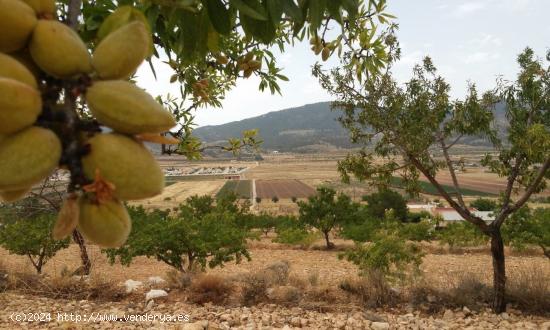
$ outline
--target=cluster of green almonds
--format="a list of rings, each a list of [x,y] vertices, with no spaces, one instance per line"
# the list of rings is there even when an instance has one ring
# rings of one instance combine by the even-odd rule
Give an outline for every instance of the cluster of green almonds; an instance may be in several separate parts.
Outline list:
[[[0,196],[5,201],[14,201],[22,197],[36,184],[47,177],[58,167],[64,148],[56,132],[36,125],[43,108],[42,86],[45,82],[36,77],[51,77],[67,81],[76,81],[84,75],[90,77],[91,83],[82,95],[94,117],[103,125],[111,128],[113,132],[90,135],[82,134],[80,145],[89,145],[89,152],[81,158],[82,169],[90,184],[77,194],[72,194],[65,201],[54,229],[54,237],[59,239],[67,236],[77,227],[86,238],[104,247],[116,247],[124,243],[130,231],[131,221],[122,202],[150,197],[159,194],[164,186],[164,175],[151,153],[145,148],[138,136],[157,136],[175,126],[175,119],[154,98],[128,80],[151,52],[153,47],[150,28],[142,13],[129,6],[120,7],[103,22],[98,32],[97,45],[92,55],[77,33],[57,20],[54,0],[0,0]]]

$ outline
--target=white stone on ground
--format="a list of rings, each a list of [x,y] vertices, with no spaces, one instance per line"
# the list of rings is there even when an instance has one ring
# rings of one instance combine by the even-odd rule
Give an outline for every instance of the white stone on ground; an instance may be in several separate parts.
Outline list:
[[[140,281],[135,281],[131,279],[128,279],[128,280],[124,282],[124,284],[126,288],[126,292],[129,293],[133,292],[134,291],[143,285],[144,284]]]
[[[164,290],[159,290],[153,289],[146,293],[145,298],[146,301],[150,301],[149,300],[167,296],[169,294]]]

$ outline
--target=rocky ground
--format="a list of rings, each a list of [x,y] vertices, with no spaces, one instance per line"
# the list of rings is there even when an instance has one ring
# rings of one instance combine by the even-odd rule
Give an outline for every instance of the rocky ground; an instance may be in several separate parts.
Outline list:
[[[377,330],[388,329],[550,329],[550,320],[540,317],[523,315],[518,311],[511,310],[507,313],[496,315],[489,311],[473,312],[467,309],[459,310],[447,310],[442,314],[434,316],[424,315],[417,311],[404,314],[378,311],[363,311],[359,310],[342,313],[322,313],[297,307],[289,308],[272,304],[261,305],[254,307],[244,307],[228,308],[210,305],[200,306],[180,302],[166,303],[161,300],[149,304],[121,303],[98,303],[91,301],[63,301],[4,292],[0,297],[0,327],[4,329],[25,328],[99,329],[110,329],[114,328],[127,329],[147,328],[164,329],[297,329],[373,329]],[[34,316],[43,320],[19,322],[15,318],[29,317],[33,313],[43,314]],[[142,320],[132,322],[131,317],[152,318],[156,316],[158,320],[152,321]],[[168,322],[166,315],[180,318],[181,322]],[[90,319],[77,321],[77,317]],[[108,316],[112,320],[100,320]],[[159,317],[165,317],[164,322]]]

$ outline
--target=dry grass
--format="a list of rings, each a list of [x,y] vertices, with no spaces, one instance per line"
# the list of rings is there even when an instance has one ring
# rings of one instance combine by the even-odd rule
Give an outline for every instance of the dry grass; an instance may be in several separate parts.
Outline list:
[[[514,276],[510,277],[507,284],[507,291],[509,300],[523,310],[534,312],[550,313],[550,278],[539,265],[532,268],[527,268],[515,273]]]
[[[16,290],[23,293],[28,294],[57,299],[80,300],[113,301],[121,301],[126,295],[122,287],[102,277],[96,276],[69,276],[61,275],[52,277],[26,272],[16,272],[8,274],[4,289],[7,290]]]
[[[201,274],[193,280],[189,289],[191,301],[198,304],[212,303],[219,305],[224,303],[229,297],[233,290],[231,286],[225,278],[219,275]]]
[[[357,296],[367,307],[394,306],[399,301],[398,296],[392,289],[382,273],[373,271],[360,278],[348,278],[343,280],[339,285],[340,289]]]

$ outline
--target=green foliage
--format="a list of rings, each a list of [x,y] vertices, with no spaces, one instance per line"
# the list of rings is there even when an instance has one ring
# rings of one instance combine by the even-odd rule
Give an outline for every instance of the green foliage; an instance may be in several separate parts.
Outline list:
[[[399,235],[407,240],[414,241],[429,241],[433,239],[435,235],[435,225],[434,221],[429,218],[425,218],[419,222],[415,223],[406,223],[401,226]]]
[[[0,245],[11,253],[28,257],[31,262],[38,273],[41,273],[43,267],[59,250],[67,248],[70,242],[68,238],[63,240],[53,240],[51,233],[52,228],[57,216],[53,213],[46,213],[42,212],[22,218],[16,215],[17,211],[13,212],[3,207],[0,225]]]
[[[238,205],[235,197],[215,201],[209,196],[194,196],[187,199],[185,204],[180,205],[176,215],[171,215],[166,212],[156,210],[149,212],[140,207],[129,207],[133,223],[133,229],[126,244],[120,248],[104,250],[111,263],[115,263],[117,256],[122,264],[129,265],[134,257],[141,256],[153,257],[181,271],[186,268],[190,270],[196,266],[213,268],[234,260],[239,263],[243,256],[250,259],[246,244],[249,233],[239,222],[245,211]]]
[[[260,230],[267,236],[268,233],[277,226],[281,218],[280,216],[273,216],[267,213],[263,212],[262,213],[252,216],[251,219],[252,225],[251,223],[251,228],[258,229]]]
[[[542,250],[546,257],[550,258],[550,208],[539,208],[532,210],[527,207],[523,207],[517,212],[513,214],[503,227],[503,235],[506,243],[519,250],[525,249],[527,246],[532,245],[539,246]]]
[[[493,211],[497,209],[497,202],[493,200],[489,199],[481,198],[479,198],[470,203],[471,207],[475,208],[479,211]]]
[[[483,245],[488,243],[489,237],[485,235],[471,223],[464,221],[457,221],[448,224],[437,233],[437,238],[441,244],[448,244],[450,248],[473,247]]]
[[[352,249],[340,254],[339,258],[344,258],[357,265],[363,274],[367,274],[372,271],[380,272],[389,278],[402,277],[407,267],[412,266],[417,269],[421,263],[423,254],[418,246],[414,243],[405,241],[398,234],[387,232],[379,232],[374,239],[372,243],[364,244],[358,244]]]
[[[373,217],[382,219],[385,215],[386,211],[391,209],[394,211],[394,215],[401,221],[407,221],[407,210],[406,200],[398,193],[392,190],[388,189],[383,189],[375,193],[369,195],[363,196],[363,201],[366,201],[368,204],[367,208],[367,212]]]
[[[319,238],[318,234],[311,232],[304,228],[294,227],[292,227],[277,229],[277,237],[273,239],[274,242],[279,243],[293,245],[299,245],[305,247],[309,247]]]
[[[297,203],[299,207],[299,221],[304,224],[310,226],[319,230],[325,237],[327,248],[332,248],[332,244],[329,240],[329,233],[336,227],[347,222],[353,222],[353,218],[358,214],[359,205],[353,202],[350,197],[344,194],[338,194],[332,189],[324,187],[317,188],[317,194],[308,198],[307,202],[301,201]]]

